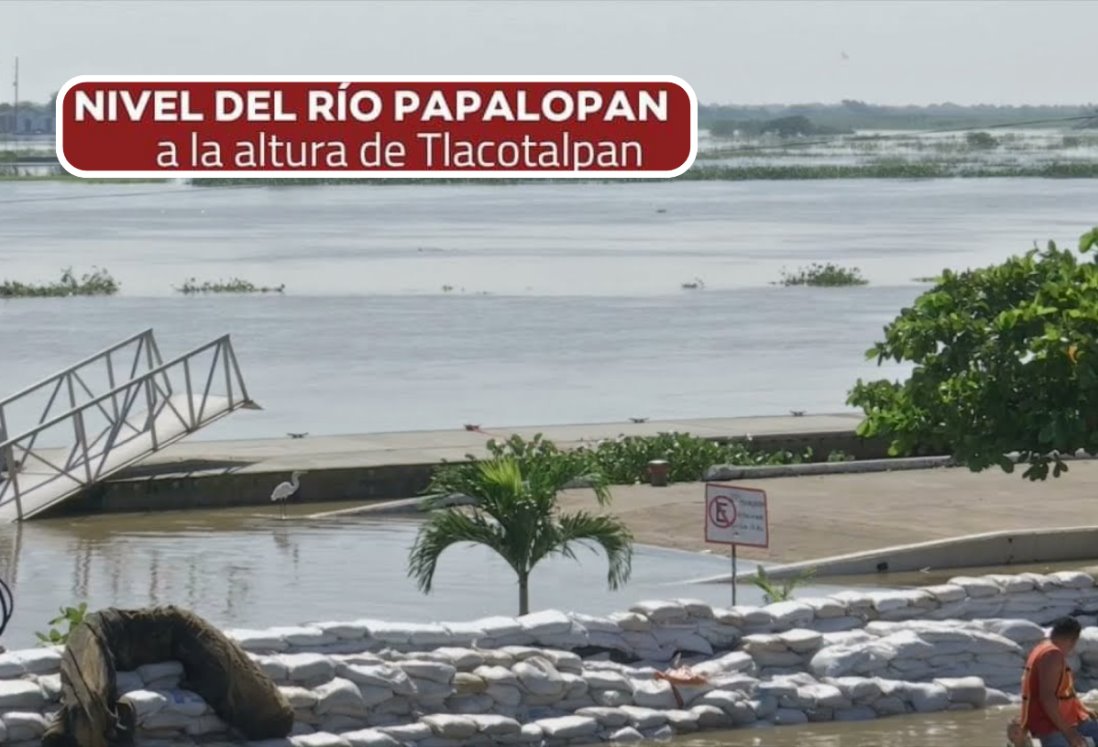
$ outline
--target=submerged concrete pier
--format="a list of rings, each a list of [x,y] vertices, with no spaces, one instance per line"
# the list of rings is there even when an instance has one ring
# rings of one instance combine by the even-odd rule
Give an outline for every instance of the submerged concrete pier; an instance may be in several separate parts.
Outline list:
[[[823,457],[837,449],[862,459],[884,457],[885,445],[858,438],[854,432],[861,416],[851,413],[845,414],[606,423],[514,428],[485,426],[477,430],[422,431],[230,441],[192,441],[176,444],[67,504],[65,513],[160,510],[266,504],[272,488],[293,470],[309,471],[294,502],[316,502],[389,500],[417,495],[424,489],[434,468],[443,462],[464,460],[467,455],[485,456],[487,441],[518,435],[529,438],[539,433],[566,449],[622,435],[649,436],[665,432],[680,432],[717,440],[751,440],[761,448],[801,451],[809,447]]]

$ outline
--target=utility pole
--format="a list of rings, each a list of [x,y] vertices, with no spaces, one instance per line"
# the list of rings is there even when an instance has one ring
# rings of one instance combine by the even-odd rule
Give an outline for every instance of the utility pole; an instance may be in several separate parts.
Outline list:
[[[14,65],[14,70],[13,87],[14,91],[13,112],[13,126],[12,124],[13,140],[18,136],[19,90],[19,59],[16,55]]]

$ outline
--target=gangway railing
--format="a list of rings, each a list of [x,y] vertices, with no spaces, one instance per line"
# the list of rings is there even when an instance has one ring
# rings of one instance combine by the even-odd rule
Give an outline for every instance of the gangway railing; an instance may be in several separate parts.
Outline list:
[[[54,412],[71,410],[81,403],[96,396],[93,389],[98,383],[90,380],[92,374],[106,374],[107,389],[113,389],[121,382],[132,380],[139,373],[164,363],[152,329],[146,329],[74,364],[69,367],[18,392],[0,400],[0,441],[5,440],[9,432],[23,430],[15,424],[18,419],[14,409],[41,409],[37,422],[44,423]],[[33,401],[36,397],[46,400],[36,405]]]
[[[150,329],[101,352],[0,402],[0,417],[14,402],[35,392],[53,390],[37,425],[0,439],[0,499],[0,520],[21,520],[34,516],[139,460],[240,408],[259,409],[249,396],[229,334],[164,363]],[[109,390],[96,396],[80,371],[100,362],[106,367]],[[129,371],[120,376],[112,358],[133,353]],[[57,449],[38,446],[40,437],[59,436],[65,445]],[[54,416],[50,414],[60,395],[72,406]]]

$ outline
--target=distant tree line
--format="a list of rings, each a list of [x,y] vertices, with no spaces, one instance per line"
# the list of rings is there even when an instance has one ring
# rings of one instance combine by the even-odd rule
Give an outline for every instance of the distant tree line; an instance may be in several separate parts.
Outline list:
[[[809,120],[816,131],[804,134],[821,134],[826,131],[848,131],[854,129],[924,129],[958,127],[987,127],[993,125],[1036,120],[1063,119],[1092,115],[1093,120],[1065,123],[1063,127],[1098,127],[1098,105],[1016,106],[996,106],[988,105],[966,106],[947,103],[924,106],[880,106],[852,100],[845,100],[839,104],[817,104],[745,106],[733,105],[703,105],[699,107],[699,125],[712,131],[715,127],[727,132],[732,123],[743,131],[745,124],[771,122],[800,117]]]
[[[776,135],[782,137],[811,136],[820,135],[845,134],[852,132],[850,128],[841,128],[818,125],[805,116],[797,115],[765,120],[715,120],[708,127],[711,134],[718,137]]]
[[[712,104],[699,106],[699,125],[718,135],[744,134],[749,136],[772,133],[783,136],[841,134],[857,129],[924,129],[954,127],[980,128],[998,124],[1077,117],[1092,115],[1094,119],[1065,123],[1064,127],[1098,128],[1098,105],[1016,106],[977,105],[968,106],[946,103],[923,106],[881,106],[855,100],[845,100],[838,104],[759,105],[755,106]],[[53,130],[54,94],[48,102],[21,101],[19,105],[20,133],[41,133]],[[11,133],[13,128],[13,106],[9,103],[0,103],[0,133]]]

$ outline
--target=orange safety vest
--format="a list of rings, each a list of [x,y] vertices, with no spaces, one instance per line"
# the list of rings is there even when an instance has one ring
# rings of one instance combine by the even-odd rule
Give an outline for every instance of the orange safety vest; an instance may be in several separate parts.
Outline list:
[[[1040,684],[1037,669],[1039,662],[1046,656],[1059,651],[1054,644],[1046,640],[1036,646],[1030,653],[1025,666],[1022,679],[1022,718],[1021,727],[1028,730],[1033,736],[1040,737],[1059,732],[1040,704]],[[1072,671],[1064,662],[1055,693],[1059,701],[1059,715],[1070,725],[1074,726],[1087,719],[1087,714],[1077,696]]]

